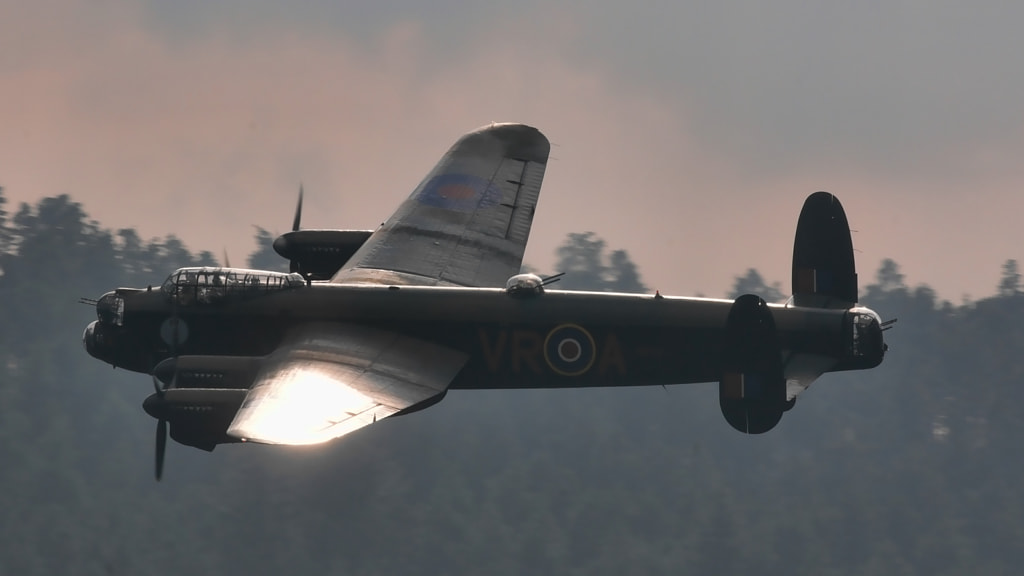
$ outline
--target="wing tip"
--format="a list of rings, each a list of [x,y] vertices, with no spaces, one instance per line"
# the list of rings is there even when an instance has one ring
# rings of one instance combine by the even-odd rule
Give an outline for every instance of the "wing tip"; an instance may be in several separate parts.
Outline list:
[[[471,146],[481,143],[481,139],[496,140],[503,146],[505,155],[527,161],[546,164],[550,151],[550,144],[547,138],[539,129],[525,124],[509,122],[497,123],[492,122],[464,135],[455,146],[460,147],[467,145]]]

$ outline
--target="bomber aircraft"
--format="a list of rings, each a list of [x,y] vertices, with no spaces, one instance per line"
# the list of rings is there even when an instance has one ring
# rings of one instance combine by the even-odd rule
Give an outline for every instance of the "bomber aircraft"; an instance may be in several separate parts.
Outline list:
[[[810,383],[826,372],[874,368],[884,359],[883,324],[872,310],[858,306],[857,280],[849,225],[840,201],[820,191],[807,197],[797,224],[792,273],[793,296],[785,304],[769,304],[751,293],[732,300],[550,290],[552,279],[519,272],[549,155],[549,142],[539,130],[522,124],[492,124],[461,137],[391,217],[376,230],[301,230],[301,190],[292,230],[276,239],[274,249],[290,261],[291,273],[212,267],[178,269],[159,287],[115,289],[95,302],[97,317],[82,336],[87,353],[116,367],[151,375],[156,390],[142,405],[157,421],[156,476],[161,477],[167,434],[179,443],[210,451],[221,443],[246,442],[297,445],[327,442],[388,417],[411,413],[441,401],[449,390],[663,385],[718,381],[720,408],[727,422],[742,433],[759,434],[772,429]]]

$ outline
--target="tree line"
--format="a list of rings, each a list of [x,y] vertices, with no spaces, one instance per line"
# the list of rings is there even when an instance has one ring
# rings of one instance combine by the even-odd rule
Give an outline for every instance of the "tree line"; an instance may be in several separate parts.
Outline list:
[[[95,311],[76,302],[119,286],[156,285],[177,266],[215,264],[212,254],[191,252],[177,237],[144,240],[132,229],[108,231],[69,196],[46,198],[9,213],[0,190],[0,491],[0,574],[109,574],[213,572],[359,574],[506,574],[737,573],[779,574],[866,573],[908,574],[1015,573],[1024,560],[1022,466],[1015,452],[1024,424],[1017,408],[1024,400],[1024,297],[1015,260],[996,273],[992,297],[958,304],[941,301],[930,286],[907,286],[896,262],[886,259],[861,294],[863,302],[900,323],[886,334],[891,349],[883,366],[869,372],[825,375],[801,397],[776,430],[757,438],[736,433],[720,418],[715,384],[660,388],[457,392],[429,410],[383,422],[337,442],[306,448],[230,445],[210,454],[171,444],[164,483],[151,480],[155,423],[139,407],[152,388],[146,376],[111,369],[84,354],[79,337]],[[557,255],[566,288],[646,291],[639,272],[625,251],[610,249],[595,233],[570,234]],[[782,297],[782,288],[750,269],[736,277],[734,291]],[[260,265],[272,238],[259,232],[251,263]]]

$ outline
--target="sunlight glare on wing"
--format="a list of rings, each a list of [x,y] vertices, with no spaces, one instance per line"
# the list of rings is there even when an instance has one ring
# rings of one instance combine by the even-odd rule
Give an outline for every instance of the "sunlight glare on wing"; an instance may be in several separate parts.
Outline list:
[[[272,385],[254,389],[244,404],[230,433],[250,440],[287,444],[313,444],[328,440],[372,422],[373,409],[378,403],[346,384],[359,377],[355,370],[342,370],[336,365],[314,362],[309,362],[296,367],[284,369],[275,377]],[[330,430],[336,425],[353,418],[361,420],[344,427],[346,431]]]

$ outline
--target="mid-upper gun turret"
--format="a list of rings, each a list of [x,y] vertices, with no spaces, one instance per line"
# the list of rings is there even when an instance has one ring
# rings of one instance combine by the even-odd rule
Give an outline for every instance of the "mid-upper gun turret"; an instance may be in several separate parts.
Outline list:
[[[526,298],[538,296],[544,292],[544,279],[535,274],[529,273],[523,273],[510,277],[505,286],[506,293],[510,296],[518,298]]]

